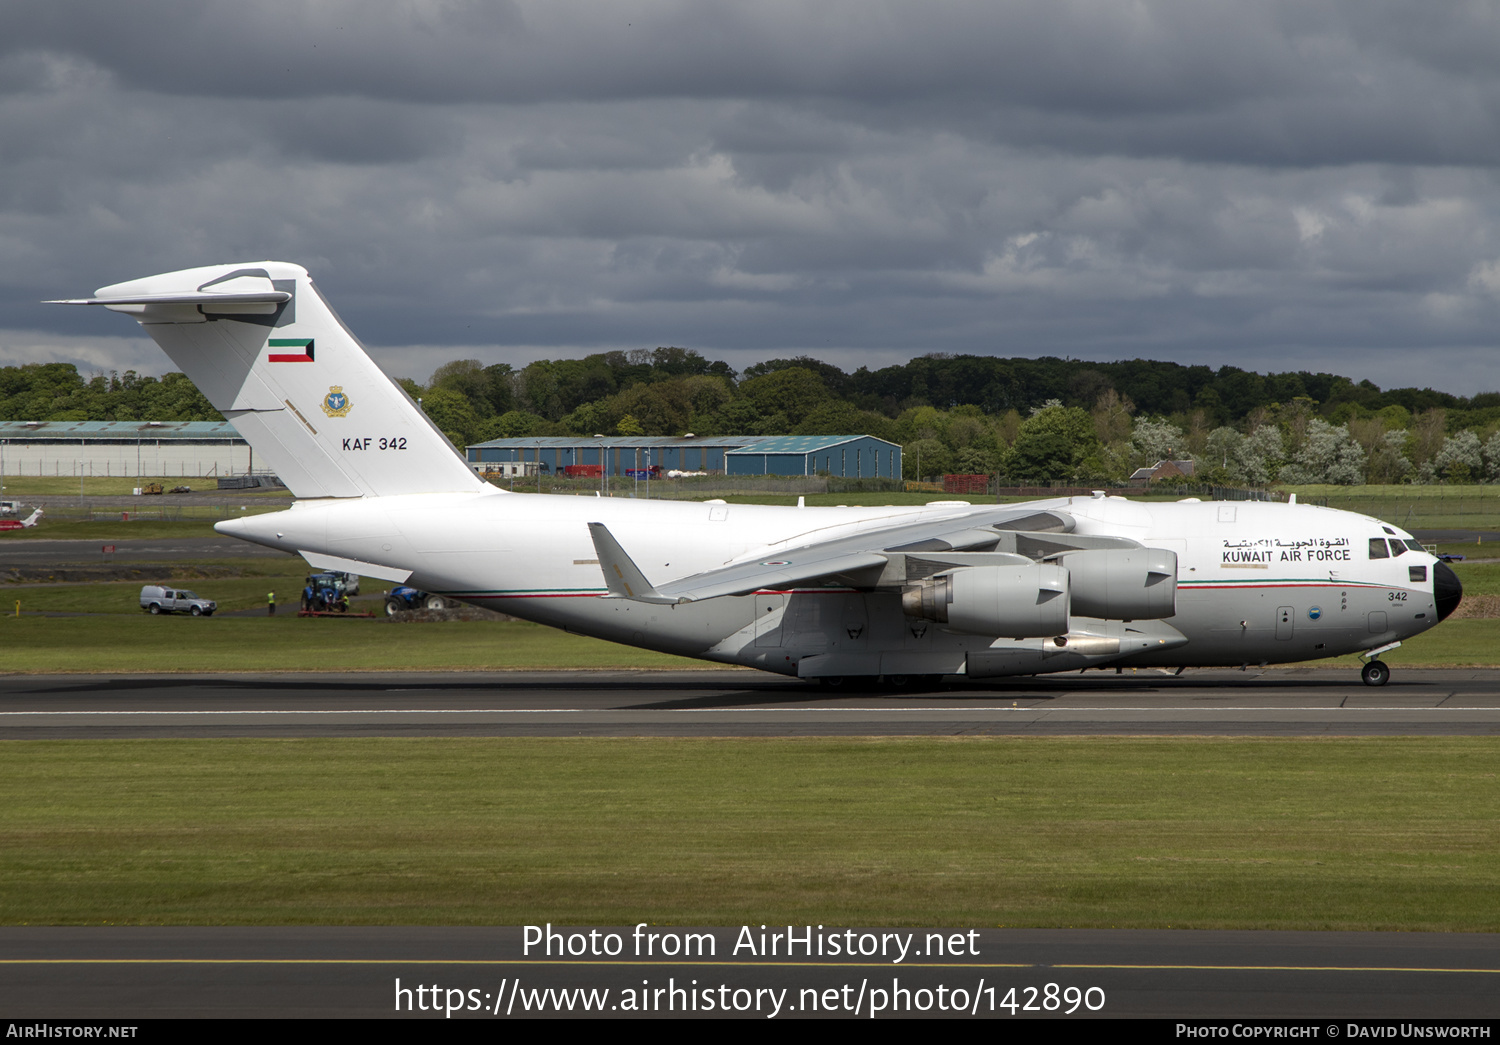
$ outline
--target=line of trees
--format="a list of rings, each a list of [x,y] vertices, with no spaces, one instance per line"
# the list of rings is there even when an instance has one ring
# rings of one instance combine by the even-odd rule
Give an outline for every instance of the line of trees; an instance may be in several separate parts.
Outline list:
[[[929,355],[900,366],[850,372],[808,357],[769,360],[738,372],[691,349],[668,347],[535,362],[521,369],[457,359],[438,368],[424,384],[404,377],[400,382],[456,445],[530,435],[676,435],[691,431],[703,436],[866,433],[903,445],[908,478],[956,472],[997,474],[1016,482],[1109,482],[1163,459],[1194,459],[1197,481],[1235,483],[1500,482],[1500,392],[1461,398],[1429,389],[1382,390],[1371,382],[1311,372],[1270,374],[1142,360],[1115,363]],[[221,420],[185,375],[81,375],[68,363],[0,368],[0,420]]]
[[[1198,481],[1241,483],[1475,482],[1500,480],[1500,393],[1463,398],[1427,389],[1382,390],[1374,384],[1323,373],[1262,374],[1143,360],[1102,364],[1047,358],[1034,360],[932,355],[874,372],[862,367],[851,374],[811,357],[769,360],[736,373],[690,349],[663,348],[534,363],[520,370],[463,359],[443,365],[424,384],[402,382],[457,444],[530,435],[676,435],[869,434],[903,445],[907,478],[949,473],[996,474],[1020,484],[1045,481],[1106,482],[1123,480],[1135,469],[1165,459],[1194,459]]]
[[[159,378],[139,375],[134,371],[93,375],[85,379],[72,364],[52,363],[0,367],[0,420],[36,421],[167,421],[224,420],[183,373],[169,373]]]

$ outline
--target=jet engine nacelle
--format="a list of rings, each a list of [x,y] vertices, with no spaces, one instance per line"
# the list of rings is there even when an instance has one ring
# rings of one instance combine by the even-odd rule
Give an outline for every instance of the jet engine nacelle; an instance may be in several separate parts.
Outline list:
[[[1081,549],[1061,556],[1060,563],[1067,569],[1070,581],[1072,613],[1077,616],[1116,620],[1160,619],[1174,616],[1177,578],[1177,558],[1174,551],[1156,548]]]
[[[989,636],[1019,638],[1063,635],[1068,632],[1069,598],[1069,572],[1064,568],[1053,564],[1037,563],[1026,565],[969,567],[922,580],[903,591],[902,604],[907,616],[940,622],[958,631]]]

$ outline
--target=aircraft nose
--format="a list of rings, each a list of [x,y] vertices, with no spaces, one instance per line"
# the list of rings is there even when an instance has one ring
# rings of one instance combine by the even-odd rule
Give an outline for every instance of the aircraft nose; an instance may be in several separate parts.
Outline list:
[[[1446,563],[1438,562],[1434,565],[1433,578],[1435,602],[1439,621],[1444,620],[1454,612],[1462,600],[1462,585],[1456,574]]]

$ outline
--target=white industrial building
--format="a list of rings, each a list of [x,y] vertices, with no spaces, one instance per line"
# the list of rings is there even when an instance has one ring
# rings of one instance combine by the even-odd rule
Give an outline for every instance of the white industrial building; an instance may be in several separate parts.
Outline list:
[[[254,469],[253,451],[229,422],[53,421],[0,421],[0,479],[7,475],[188,477],[244,475]]]

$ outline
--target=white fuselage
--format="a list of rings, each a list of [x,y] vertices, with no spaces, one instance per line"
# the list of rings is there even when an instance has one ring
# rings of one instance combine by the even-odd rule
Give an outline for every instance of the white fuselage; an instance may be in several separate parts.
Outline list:
[[[902,614],[898,593],[817,587],[772,590],[670,606],[609,597],[588,523],[603,522],[650,582],[661,583],[799,547],[918,520],[959,519],[977,509],[953,503],[916,507],[801,508],[482,492],[301,501],[288,511],[220,524],[221,531],[274,547],[311,552],[408,571],[413,586],[568,630],[683,655],[755,666],[787,674],[807,674],[816,657],[847,675],[962,673],[967,653],[1012,642],[912,622]],[[1132,654],[1130,664],[1213,665],[1298,661],[1365,651],[1405,639],[1437,624],[1432,556],[1406,547],[1407,536],[1364,516],[1317,507],[1253,502],[1138,503],[1110,496],[1037,501],[1027,507],[1064,511],[1075,519],[1077,534],[1125,537],[1178,554],[1177,613],[1163,622],[1187,638],[1168,650]],[[1371,559],[1371,540],[1401,540],[1401,554]]]
[[[923,507],[795,508],[502,493],[481,481],[424,411],[377,367],[298,264],[254,261],[167,272],[111,285],[65,304],[103,307],[132,316],[255,448],[256,456],[301,499],[288,511],[221,523],[220,531],[303,555],[315,566],[394,580],[524,618],[624,643],[811,678],[966,674],[977,679],[1122,664],[1214,665],[1296,661],[1379,650],[1435,625],[1462,597],[1458,579],[1402,532],[1367,517],[1315,507],[1245,502],[1144,504],[1102,495],[1002,507],[936,503]]]

